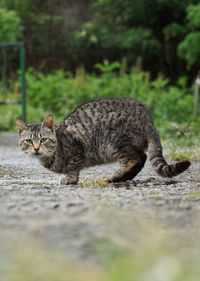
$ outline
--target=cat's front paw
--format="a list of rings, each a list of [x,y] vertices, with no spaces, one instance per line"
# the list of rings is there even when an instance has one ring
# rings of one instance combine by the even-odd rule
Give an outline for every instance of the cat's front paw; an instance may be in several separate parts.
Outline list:
[[[78,178],[65,176],[61,178],[60,185],[72,185],[70,184],[76,185],[78,181],[77,179]]]

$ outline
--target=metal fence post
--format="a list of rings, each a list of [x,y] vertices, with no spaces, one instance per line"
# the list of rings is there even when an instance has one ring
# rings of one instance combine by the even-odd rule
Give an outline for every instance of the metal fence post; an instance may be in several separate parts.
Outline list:
[[[195,87],[194,100],[194,104],[193,113],[196,117],[198,115],[199,111],[199,102],[200,86],[200,72],[199,70],[195,81]]]
[[[22,119],[25,123],[26,119],[26,93],[25,76],[25,47],[23,42],[21,43],[20,44],[20,71],[21,69],[20,74],[21,86],[22,108]]]
[[[3,55],[2,70],[3,89],[4,94],[6,92],[7,84],[6,74],[7,70],[7,51],[6,46],[5,49],[4,47],[2,51]]]

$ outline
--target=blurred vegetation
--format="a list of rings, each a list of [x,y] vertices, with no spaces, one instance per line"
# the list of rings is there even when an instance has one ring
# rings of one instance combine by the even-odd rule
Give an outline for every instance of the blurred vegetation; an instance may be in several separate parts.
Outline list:
[[[15,11],[9,10],[2,8],[0,8],[0,41],[13,42],[17,40],[18,38],[22,38],[22,25],[21,20],[17,13]]]
[[[79,105],[90,100],[99,98],[116,96],[134,98],[141,100],[151,112],[154,122],[163,138],[172,137],[178,140],[184,140],[184,143],[191,144],[199,132],[199,118],[193,116],[193,89],[187,86],[187,77],[180,77],[175,86],[171,85],[169,79],[161,75],[151,81],[150,74],[141,70],[135,66],[132,70],[127,73],[126,68],[123,63],[116,62],[110,63],[106,60],[101,64],[97,64],[96,67],[98,74],[88,74],[83,68],[79,68],[75,75],[60,69],[47,74],[35,70],[31,68],[26,73],[28,113],[28,121],[36,120],[41,121],[46,114],[52,113],[55,117],[57,122],[59,122]],[[4,114],[4,118],[0,120],[0,127],[6,129],[15,128],[15,118],[20,116],[20,105],[8,106],[1,107]],[[11,87],[9,96],[11,100],[19,96],[19,84],[10,83]]]
[[[1,0],[0,7],[0,23],[1,31],[6,30],[6,37],[0,35],[0,40],[15,40],[16,36],[11,38],[9,34],[14,32],[23,33],[24,40],[27,48],[27,63],[29,67],[36,67],[42,70],[48,71],[62,67],[74,71],[82,64],[87,71],[93,71],[95,63],[101,63],[105,58],[112,62],[126,58],[128,69],[139,60],[142,68],[148,71],[155,77],[161,72],[174,81],[181,75],[186,73],[192,76],[200,66],[199,54],[200,32],[200,5],[199,0],[142,0],[138,1],[126,0],[87,0],[83,1],[57,0],[39,1],[41,0]],[[191,68],[188,73],[186,67]],[[18,34],[18,39],[22,36]]]
[[[200,46],[200,3],[197,5],[189,5],[187,8],[187,22],[186,27],[188,32],[183,41],[179,44],[178,48],[178,52],[180,56],[180,57],[184,58],[187,62],[188,67],[191,68],[196,62],[200,62],[200,48],[197,46]]]

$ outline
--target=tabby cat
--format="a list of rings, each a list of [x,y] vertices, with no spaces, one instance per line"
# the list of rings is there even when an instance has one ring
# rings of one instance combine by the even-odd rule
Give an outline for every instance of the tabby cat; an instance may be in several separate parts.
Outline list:
[[[164,177],[173,177],[185,171],[190,165],[189,161],[181,161],[171,165],[168,165],[162,154],[162,148],[159,136],[153,124],[149,114],[142,103],[134,99],[122,98],[107,98],[105,99],[95,100],[81,105],[77,108],[57,126],[54,125],[52,115],[48,115],[41,124],[33,123],[27,125],[22,121],[17,118],[16,123],[20,135],[19,144],[24,152],[39,159],[42,165],[51,171],[65,175],[61,181],[62,185],[77,184],[79,177],[80,169],[94,165],[119,161],[120,165],[120,169],[112,175],[106,178],[108,183],[113,183],[131,180],[140,172],[144,165],[147,157],[145,152],[148,150],[150,161],[158,174]]]

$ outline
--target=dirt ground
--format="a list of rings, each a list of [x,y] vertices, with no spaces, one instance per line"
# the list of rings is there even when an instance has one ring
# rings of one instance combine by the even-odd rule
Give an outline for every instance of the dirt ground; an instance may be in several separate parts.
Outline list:
[[[46,170],[34,159],[29,158],[21,152],[17,145],[17,135],[9,134],[0,137],[0,234],[1,240],[6,237],[9,241],[29,237],[38,238],[47,246],[62,252],[75,259],[87,261],[98,261],[98,257],[95,253],[94,248],[96,243],[105,246],[108,241],[120,248],[128,248],[130,240],[137,241],[138,234],[137,229],[142,223],[161,226],[162,231],[180,234],[178,243],[183,243],[180,237],[198,237],[200,228],[200,162],[194,162],[187,172],[173,179],[163,179],[155,174],[149,162],[134,181],[123,184],[109,185],[105,187],[93,186],[93,180],[111,173],[116,168],[116,164],[93,167],[82,171],[80,181],[83,183],[78,186],[59,187],[60,176]],[[192,248],[195,252],[195,243]]]

